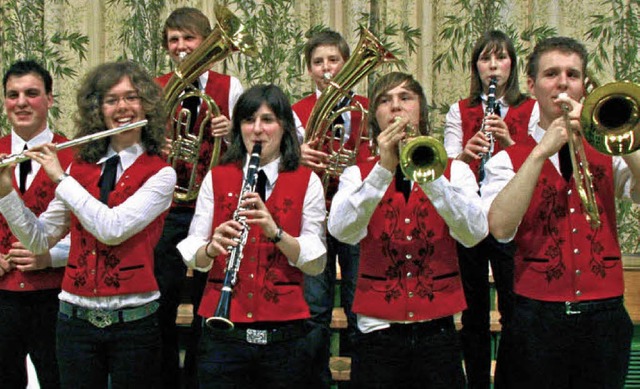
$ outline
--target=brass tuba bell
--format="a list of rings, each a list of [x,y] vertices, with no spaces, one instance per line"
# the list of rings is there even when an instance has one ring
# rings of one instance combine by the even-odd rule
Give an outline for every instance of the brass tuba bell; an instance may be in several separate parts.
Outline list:
[[[324,89],[313,108],[307,123],[305,137],[305,143],[320,139],[315,148],[317,150],[328,149],[329,157],[329,162],[323,178],[323,185],[326,191],[329,177],[338,177],[346,167],[354,164],[362,141],[368,141],[372,146],[371,138],[362,136],[351,151],[343,146],[343,138],[339,140],[341,145],[337,150],[332,147],[335,139],[332,125],[337,116],[348,111],[362,111],[361,127],[357,130],[359,134],[363,134],[367,124],[368,111],[356,102],[355,106],[347,105],[340,109],[333,111],[336,106],[343,98],[351,98],[349,91],[364,77],[380,65],[384,63],[396,61],[396,57],[382,45],[380,41],[365,27],[360,26],[360,39],[352,54],[341,70],[333,79],[329,81],[329,85]],[[352,134],[357,133],[352,130]],[[345,131],[341,131],[343,136]]]
[[[251,56],[256,55],[254,41],[237,17],[227,8],[217,4],[215,11],[217,22],[214,29],[192,53],[183,59],[164,88],[164,104],[167,114],[171,119],[171,132],[169,136],[172,140],[172,148],[167,160],[175,169],[179,162],[185,164],[190,170],[187,181],[176,184],[174,195],[174,200],[181,202],[188,202],[194,200],[197,196],[202,177],[198,177],[197,170],[201,154],[200,150],[208,130],[211,119],[220,115],[219,107],[212,98],[193,87],[192,83],[215,63],[222,60],[234,52],[238,51]],[[198,127],[193,126],[193,133],[190,132],[191,122],[197,120],[187,108],[181,108],[183,100],[196,96],[207,106],[206,115]],[[218,163],[221,146],[221,141],[219,137],[214,140],[212,155],[208,167],[209,170]]]

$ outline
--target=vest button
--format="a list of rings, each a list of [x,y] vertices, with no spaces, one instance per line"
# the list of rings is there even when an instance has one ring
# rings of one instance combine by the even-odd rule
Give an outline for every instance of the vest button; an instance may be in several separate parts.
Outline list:
[[[256,242],[256,238],[254,237],[251,238],[251,243],[255,243]]]
[[[22,281],[19,285],[20,288],[23,289],[24,289],[25,285]]]
[[[581,270],[579,269],[578,268],[575,272],[576,276],[580,276],[581,274]]]
[[[567,194],[569,197],[572,193],[572,191],[570,188],[567,192]]]
[[[252,272],[249,276],[250,279],[254,279],[255,277],[255,276]]]
[[[406,276],[408,278],[410,278],[414,275],[410,272],[408,272]]]
[[[410,236],[407,236],[406,239],[407,241],[411,241],[412,240],[412,236],[408,235]]]
[[[572,214],[575,213],[575,208],[570,208],[569,212]]]
[[[96,251],[94,250],[93,249],[91,253],[94,257],[96,255]]]
[[[248,312],[246,316],[249,318],[252,318],[253,316],[252,312]]]
[[[405,224],[410,224],[411,220],[410,218],[405,218],[404,220]]]
[[[413,318],[414,317],[414,313],[413,312],[409,312],[408,314],[409,318]]]
[[[233,193],[230,192],[226,195],[229,197],[233,197]]]
[[[247,295],[248,298],[251,299],[253,298],[253,293],[251,292],[250,291]]]
[[[578,248],[574,248],[573,253],[577,255],[580,254],[580,250]]]
[[[408,297],[410,298],[414,297],[414,293],[412,292],[408,292]]]
[[[574,234],[578,232],[578,229],[577,228],[573,228],[572,230],[572,234],[573,232]]]
[[[582,294],[583,293],[579,290],[578,289],[575,293],[576,296],[581,296]]]
[[[93,269],[89,272],[93,275],[96,274],[96,270],[94,269]]]
[[[97,294],[97,289],[94,288],[93,291],[94,294]]]
[[[411,259],[412,257],[412,255],[410,254],[406,254],[405,257],[407,259]]]

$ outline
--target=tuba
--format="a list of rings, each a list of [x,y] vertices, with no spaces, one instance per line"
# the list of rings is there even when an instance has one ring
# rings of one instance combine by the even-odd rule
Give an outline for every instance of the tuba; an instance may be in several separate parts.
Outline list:
[[[312,110],[306,127],[305,142],[309,142],[319,139],[315,149],[322,150],[327,143],[329,154],[329,162],[323,178],[323,185],[326,191],[329,177],[338,177],[346,167],[354,164],[362,141],[369,141],[371,146],[371,137],[362,137],[367,121],[367,110],[356,102],[352,107],[348,104],[341,108],[333,110],[342,99],[351,99],[350,90],[364,77],[381,64],[396,61],[396,57],[382,45],[380,41],[365,27],[360,26],[360,39],[350,58],[346,62],[341,70],[333,79],[321,94]],[[341,144],[337,150],[333,146],[336,139],[332,125],[335,119],[347,111],[362,111],[363,118],[359,129],[360,139],[351,150],[344,147],[344,131],[339,139]],[[331,76],[325,75],[327,79]]]
[[[445,149],[441,142],[432,136],[423,135],[419,135],[414,126],[410,125],[405,129],[405,140],[401,140],[399,144],[399,161],[400,167],[404,175],[412,181],[420,184],[432,181],[436,179],[442,175],[448,163],[448,157]],[[398,117],[396,122],[402,119]]]
[[[569,137],[569,147],[576,186],[588,220],[594,229],[598,228],[601,223],[593,189],[592,177],[581,140],[582,135],[587,142],[599,152],[609,155],[617,156],[632,153],[640,148],[640,117],[639,113],[640,101],[640,86],[626,81],[611,82],[600,87],[593,77],[589,76],[586,86],[591,88],[584,101],[580,119],[583,133],[571,133]],[[563,105],[564,116],[567,123],[569,107]]]
[[[225,7],[218,5],[215,9],[217,22],[214,29],[197,48],[181,62],[164,88],[164,104],[167,114],[171,119],[171,129],[172,149],[168,157],[168,162],[175,168],[180,161],[190,167],[190,171],[186,185],[175,185],[174,199],[179,202],[188,202],[196,199],[201,182],[197,174],[197,170],[201,147],[206,135],[210,121],[220,115],[220,110],[212,98],[193,87],[192,83],[215,63],[220,61],[236,51],[252,56],[256,54],[253,38],[248,34],[238,18]],[[181,107],[184,100],[194,96],[200,98],[206,105],[206,114],[198,128],[193,127],[193,133],[190,132],[190,124],[198,118],[193,117],[188,109]],[[217,164],[221,147],[221,140],[218,136],[214,141],[213,149],[208,168],[210,169]]]

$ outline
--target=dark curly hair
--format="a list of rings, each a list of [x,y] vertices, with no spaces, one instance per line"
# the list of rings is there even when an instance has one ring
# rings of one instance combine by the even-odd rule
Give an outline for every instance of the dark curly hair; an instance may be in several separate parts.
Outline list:
[[[120,61],[101,64],[90,71],[85,77],[77,93],[76,97],[78,109],[75,119],[75,124],[78,131],[76,136],[79,137],[107,130],[102,109],[103,100],[108,91],[124,78],[128,77],[141,99],[141,103],[148,123],[143,129],[141,135],[141,141],[148,155],[160,155],[160,151],[165,142],[165,134],[166,118],[163,105],[162,90],[142,67],[134,62],[126,61]],[[77,157],[87,162],[96,162],[106,153],[110,141],[108,137],[79,146]]]
[[[293,113],[288,99],[281,89],[274,84],[268,85],[255,85],[244,92],[239,98],[234,108],[233,114],[230,146],[223,156],[221,163],[231,163],[242,164],[247,151],[242,138],[241,127],[242,121],[252,117],[262,104],[266,104],[273,112],[283,129],[283,134],[280,146],[281,160],[280,167],[281,171],[292,171],[297,169],[300,163],[300,145],[297,136]]]

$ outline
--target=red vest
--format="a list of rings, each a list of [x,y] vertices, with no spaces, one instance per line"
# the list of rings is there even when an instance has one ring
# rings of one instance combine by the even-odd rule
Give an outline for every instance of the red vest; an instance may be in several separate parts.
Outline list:
[[[236,322],[286,321],[309,318],[310,314],[303,293],[303,273],[297,268],[290,265],[287,259],[275,245],[267,240],[259,226],[252,225],[244,248],[242,261],[231,301],[230,320]],[[280,172],[274,189],[266,203],[276,223],[292,236],[300,236],[303,206],[311,171],[303,166],[293,172]],[[237,207],[239,194],[244,173],[236,165],[226,164],[212,169],[215,208],[212,229],[224,222],[233,218],[233,213]],[[226,257],[218,255],[210,272],[198,314],[204,317],[212,316],[218,303],[223,282]]]
[[[596,200],[602,224],[598,230],[592,230],[586,219],[573,177],[568,184],[549,160],[545,161],[529,206],[518,229],[515,239],[516,244],[514,289],[517,294],[534,299],[548,301],[576,301],[600,299],[623,295],[623,273],[620,250],[617,237],[615,202],[613,183],[612,158],[598,152],[583,141],[592,176]],[[535,141],[530,138],[507,149],[516,173],[535,146]]]
[[[58,268],[49,268],[36,271],[23,271],[14,270],[0,277],[0,290],[19,291],[29,291],[51,289],[59,289],[62,282],[64,267]],[[31,185],[21,197],[27,207],[37,216],[45,211],[50,201],[54,198],[56,185],[47,176],[45,170],[40,168]],[[5,218],[0,215],[0,248],[5,255],[11,247],[11,244],[17,241],[11,232]],[[66,170],[73,157],[73,150],[69,148],[57,152],[62,168]],[[0,153],[11,154],[11,135],[0,138]],[[54,133],[52,143],[61,143],[68,139]],[[18,183],[13,178],[13,187],[19,193]]]
[[[70,227],[71,237],[71,246],[68,264],[62,286],[63,290],[73,294],[92,297],[144,293],[159,290],[154,275],[154,248],[160,238],[166,214],[165,212],[152,221],[141,231],[119,245],[112,246],[101,243],[83,227],[76,216],[72,214]],[[112,208],[122,203],[130,197],[151,177],[168,164],[159,157],[142,154],[124,173],[109,196],[108,205]],[[77,162],[71,165],[71,175],[90,193],[98,199],[100,190],[97,184],[101,173],[101,166],[94,163]]]
[[[448,316],[463,310],[466,306],[459,270],[456,243],[449,233],[449,228],[421,189],[414,185],[407,203],[401,192],[395,190],[395,177],[373,214],[367,228],[367,235],[360,243],[361,252],[353,311],[364,315],[392,321],[420,321]],[[358,165],[363,177],[367,177],[376,162],[369,162]],[[450,162],[444,172],[445,177],[450,178]]]
[[[204,90],[205,94],[211,97],[220,110],[220,114],[230,119],[229,100],[231,76],[225,75],[212,71],[208,71],[208,80]],[[209,132],[204,136],[197,165],[196,182],[201,182],[208,171],[210,166],[213,150],[214,139]],[[181,187],[188,187],[188,182],[190,177],[192,164],[179,160],[175,167],[177,178],[177,185]],[[194,136],[198,136],[198,130],[202,121],[206,115],[206,105],[203,100],[201,104],[196,122],[194,126]],[[168,83],[174,72],[156,78],[156,82],[163,88]],[[220,157],[226,149],[225,142],[221,140],[221,148]],[[189,205],[194,207],[194,203],[188,204],[180,203],[181,206]]]
[[[509,107],[506,115],[503,119],[508,127],[512,140],[517,143],[524,140],[528,135],[528,127],[532,111],[535,104],[535,100],[527,97],[520,105]],[[463,136],[463,147],[481,128],[484,117],[485,116],[482,104],[479,104],[473,107],[468,106],[470,99],[464,99],[459,102],[459,106],[461,115]],[[471,169],[476,175],[477,178],[480,161],[475,159],[469,164]],[[500,142],[495,142],[494,155],[502,149]]]
[[[356,143],[360,142],[356,159],[356,163],[365,162],[371,155],[371,150],[367,141],[359,142],[362,135],[359,131],[362,119],[361,111],[355,110],[351,111],[351,134],[344,146],[347,150],[353,150]],[[306,131],[310,131],[306,127],[310,116],[317,101],[317,95],[314,93],[293,104],[292,108],[296,113],[300,119]],[[336,177],[329,180],[325,196],[327,204],[327,209],[330,209],[330,202],[337,190],[340,178]],[[354,95],[353,100],[357,101],[367,110],[369,106],[369,102],[367,98],[359,95]],[[333,150],[338,150],[340,147],[339,141],[333,141]],[[329,144],[324,144],[322,151],[329,153]],[[363,130],[368,131],[368,124],[364,122],[365,126]],[[323,171],[317,172],[324,180]],[[356,106],[353,102],[350,106]],[[369,136],[365,132],[364,136]]]

